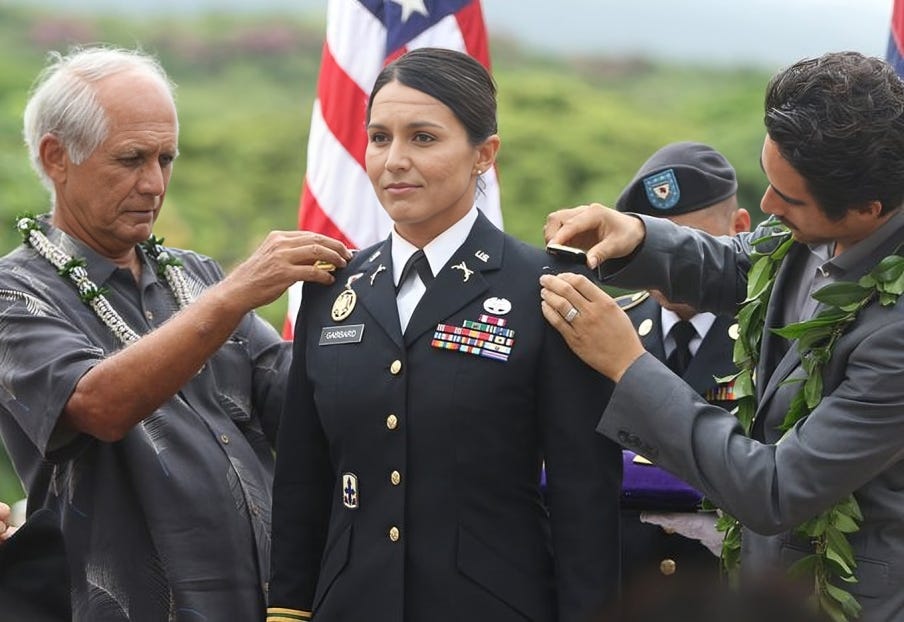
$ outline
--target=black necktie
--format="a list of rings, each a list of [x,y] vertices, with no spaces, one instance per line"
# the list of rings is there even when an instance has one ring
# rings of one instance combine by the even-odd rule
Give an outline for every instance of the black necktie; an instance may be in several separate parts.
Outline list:
[[[426,256],[423,250],[419,249],[409,257],[404,267],[396,289],[397,293],[409,277],[415,270],[426,288],[434,278],[433,274]]]
[[[672,353],[668,358],[667,363],[668,367],[678,376],[682,376],[687,368],[691,358],[689,346],[691,340],[696,334],[696,330],[691,322],[682,320],[676,323],[672,328],[670,333],[675,341],[676,347]]]

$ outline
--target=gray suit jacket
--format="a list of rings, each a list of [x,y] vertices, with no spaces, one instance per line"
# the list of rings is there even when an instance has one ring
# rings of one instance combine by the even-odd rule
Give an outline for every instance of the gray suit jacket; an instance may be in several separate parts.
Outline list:
[[[857,563],[858,583],[847,586],[863,606],[863,620],[904,620],[904,455],[904,297],[894,307],[868,306],[839,342],[824,372],[824,396],[819,406],[780,442],[778,428],[799,385],[784,381],[804,376],[795,345],[765,331],[758,375],[759,405],[751,438],[747,438],[732,415],[709,404],[650,354],[643,354],[622,377],[599,424],[597,431],[644,455],[693,485],[746,526],[743,536],[742,571],[747,576],[769,574],[785,568],[809,552],[809,544],[791,535],[790,530],[854,492],[864,516],[860,531],[850,536]],[[714,238],[660,219],[644,219],[648,237],[638,253],[606,281],[625,287],[656,287],[671,299],[716,312],[730,312],[745,295],[751,241],[759,232],[734,238]],[[837,279],[856,280],[904,242],[904,215],[899,214],[881,229],[892,234],[878,243],[868,238],[869,252]],[[796,244],[780,269],[767,316],[767,328],[775,325],[784,299],[797,285],[790,276],[809,249]]]

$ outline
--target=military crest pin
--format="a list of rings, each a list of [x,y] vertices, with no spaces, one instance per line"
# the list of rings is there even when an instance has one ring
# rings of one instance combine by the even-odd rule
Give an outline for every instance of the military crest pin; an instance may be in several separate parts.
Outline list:
[[[357,509],[359,506],[358,479],[354,473],[348,472],[342,474],[342,497],[343,505],[350,509]]]
[[[371,274],[370,279],[370,284],[372,287],[377,276],[377,275],[386,270],[386,268],[383,264],[379,264],[379,265],[375,271]]]
[[[668,210],[674,207],[680,201],[680,189],[673,169],[667,169],[643,179],[644,186],[649,203],[655,208],[661,210]]]
[[[463,260],[461,263],[451,266],[452,269],[460,270],[462,272],[463,282],[467,282],[471,276],[474,272],[473,270],[469,269]]]
[[[338,296],[332,305],[331,316],[334,321],[342,321],[349,317],[354,309],[356,304],[357,296],[355,291],[348,286]]]
[[[487,298],[483,303],[483,307],[486,312],[495,315],[504,315],[510,312],[512,308],[511,302],[505,298],[495,297]]]

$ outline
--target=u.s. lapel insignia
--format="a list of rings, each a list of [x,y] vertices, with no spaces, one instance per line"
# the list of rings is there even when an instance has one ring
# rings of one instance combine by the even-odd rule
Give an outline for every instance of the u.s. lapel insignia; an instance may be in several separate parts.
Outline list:
[[[653,321],[650,318],[644,319],[638,327],[638,334],[642,337],[647,335],[651,332],[653,325]]]
[[[733,323],[728,329],[728,335],[731,340],[736,341],[739,336],[739,327],[738,323]]]
[[[359,505],[358,478],[354,473],[348,472],[342,474],[342,497],[343,505],[350,509],[357,509]]]
[[[475,252],[475,257],[485,263],[489,260],[489,256],[490,257],[488,253],[482,250],[479,250]]]
[[[377,275],[386,270],[386,268],[383,264],[379,264],[379,265],[375,271],[371,274],[370,279],[370,285],[373,286],[374,284],[375,279]]]
[[[462,270],[463,282],[467,282],[474,271],[469,269],[463,260],[460,264],[454,265],[450,268],[460,270]]]
[[[334,321],[342,321],[350,316],[356,304],[357,295],[354,290],[347,286],[338,296],[332,305],[331,316]]]
[[[494,297],[486,299],[483,303],[483,307],[486,312],[495,315],[504,315],[510,312],[512,307],[511,302],[504,298]]]

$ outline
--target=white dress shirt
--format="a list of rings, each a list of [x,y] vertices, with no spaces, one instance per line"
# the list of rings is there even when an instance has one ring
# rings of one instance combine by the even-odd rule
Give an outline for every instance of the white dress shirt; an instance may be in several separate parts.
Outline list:
[[[426,289],[425,285],[415,271],[411,272],[405,283],[399,288],[399,281],[402,271],[410,256],[419,249],[399,235],[393,226],[391,233],[392,244],[393,282],[398,289],[397,304],[401,330],[404,333],[413,312]],[[472,206],[468,213],[425,246],[423,250],[434,275],[446,264],[458,248],[465,242],[478,215],[476,206]]]
[[[703,340],[715,321],[716,317],[713,313],[707,312],[702,312],[695,315],[689,320],[696,330],[696,334],[689,343],[689,349],[692,357],[695,355]],[[673,326],[681,320],[674,312],[661,307],[661,325],[663,336],[663,346],[665,351],[666,359],[670,356],[677,346],[674,337],[671,333]]]

